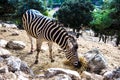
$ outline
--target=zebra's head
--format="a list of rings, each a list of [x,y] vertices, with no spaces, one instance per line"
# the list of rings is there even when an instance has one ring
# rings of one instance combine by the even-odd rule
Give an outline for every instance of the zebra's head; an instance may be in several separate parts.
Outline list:
[[[77,51],[78,47],[78,44],[76,40],[73,36],[69,35],[68,41],[68,45],[67,49],[66,58],[70,60],[69,61],[77,68],[80,68],[82,66],[79,60]]]

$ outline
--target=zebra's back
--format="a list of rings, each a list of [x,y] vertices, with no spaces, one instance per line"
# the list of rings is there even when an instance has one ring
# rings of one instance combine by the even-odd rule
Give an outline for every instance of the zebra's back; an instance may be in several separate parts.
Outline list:
[[[68,34],[67,32],[63,27],[59,26],[59,24],[52,19],[48,18],[40,13],[40,12],[36,10],[30,9],[31,10],[27,10],[25,14],[23,14],[23,22],[24,28],[27,32],[29,34],[33,37],[37,38],[41,37],[40,38],[46,39],[45,40],[54,42],[58,44],[62,47],[67,44],[67,38]]]
[[[27,32],[27,33],[33,37],[38,38],[39,34],[41,33],[43,28],[46,27],[46,26],[51,20],[48,18],[42,15],[39,11],[33,9],[29,9],[31,10],[27,10],[23,15],[23,18],[22,19],[24,28]]]

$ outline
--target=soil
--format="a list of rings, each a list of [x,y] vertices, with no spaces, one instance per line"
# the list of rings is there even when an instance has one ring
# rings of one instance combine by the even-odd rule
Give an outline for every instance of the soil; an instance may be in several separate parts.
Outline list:
[[[70,67],[65,65],[64,63],[66,60],[64,53],[59,47],[57,44],[53,44],[53,56],[55,61],[53,62],[50,61],[49,56],[49,49],[47,43],[48,42],[44,42],[42,46],[43,51],[40,53],[39,58],[39,62],[38,64],[34,64],[36,53],[35,51],[33,54],[29,54],[28,56],[28,54],[30,51],[30,41],[25,31],[23,30],[16,29],[4,28],[1,27],[0,30],[0,39],[3,39],[8,41],[12,40],[23,41],[26,45],[25,49],[21,50],[10,50],[10,52],[11,52],[13,56],[17,56],[18,57],[24,61],[28,63],[28,64],[33,70],[36,74],[39,74],[40,72],[49,68],[59,67],[60,68],[65,68],[69,69]],[[88,35],[84,33],[83,36],[78,38],[77,41],[79,46],[78,51],[78,55],[83,54],[95,48],[98,48],[103,54],[106,59],[107,63],[108,61],[108,66],[111,68],[120,67],[120,47],[116,47],[111,44],[111,42],[106,43],[100,42],[98,42],[98,38],[97,37],[93,37],[89,36]],[[11,34],[17,30],[19,33],[19,35],[17,36],[12,36]],[[34,38],[34,47],[36,50],[36,42]]]

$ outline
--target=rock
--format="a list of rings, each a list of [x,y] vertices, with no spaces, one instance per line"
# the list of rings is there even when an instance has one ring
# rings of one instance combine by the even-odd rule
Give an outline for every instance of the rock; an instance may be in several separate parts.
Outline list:
[[[4,60],[4,58],[2,57],[0,57],[0,62],[3,62]]]
[[[2,27],[9,28],[17,29],[17,26],[14,24],[2,23]]]
[[[9,69],[9,71],[15,72],[16,71],[21,71],[27,74],[29,74],[33,76],[34,76],[33,72],[28,66],[26,62],[20,61],[22,60],[18,58],[13,56],[10,56],[10,57],[6,59],[6,62]]]
[[[81,76],[82,80],[103,80],[103,77],[100,75],[92,73],[90,73],[86,71],[82,72]]]
[[[6,46],[7,48],[11,49],[20,50],[25,48],[25,43],[24,43],[21,41],[9,41]]]
[[[103,68],[104,70],[107,66],[107,63],[104,57],[101,52],[97,49],[92,49],[94,50],[88,51],[88,52],[84,54],[84,56],[88,62],[88,68],[90,72],[94,72],[99,74],[102,70]]]
[[[111,71],[106,72],[104,75],[104,79],[102,80],[120,80],[120,66],[118,69]]]
[[[30,76],[20,71],[16,71],[15,74],[17,75],[17,79],[15,80],[30,80],[29,77]]]
[[[45,78],[49,80],[51,80],[48,78],[52,78],[52,80],[81,80],[81,78],[78,72],[66,69],[58,68],[51,68],[47,70],[44,74],[44,78]],[[43,78],[43,80],[44,80],[44,79]]]
[[[0,80],[18,80],[16,75],[15,74],[11,72],[6,72],[8,73],[0,74]]]
[[[25,73],[28,74],[29,74],[33,76],[34,76],[34,75],[33,71],[29,68],[26,62],[22,61],[20,66],[20,70]]]
[[[55,78],[55,80],[73,80],[70,76],[63,74],[58,74]],[[75,78],[74,80],[76,80]]]
[[[22,61],[18,58],[13,56],[8,57],[10,58],[6,58],[6,62],[9,69],[9,71],[15,72],[16,71],[20,70],[21,62]]]
[[[1,31],[0,29],[0,32],[7,32],[7,30],[6,29],[2,29]]]
[[[0,47],[5,47],[8,41],[1,39],[0,40]]]
[[[2,25],[0,22],[0,27],[1,29]]]
[[[9,51],[0,47],[0,56],[4,58],[6,58],[10,56],[11,54]]]
[[[0,73],[7,73],[8,71],[8,67],[7,66],[3,66],[1,67],[0,68]]]
[[[14,32],[13,31],[11,35],[14,36],[18,36],[19,34],[19,33],[16,29]]]

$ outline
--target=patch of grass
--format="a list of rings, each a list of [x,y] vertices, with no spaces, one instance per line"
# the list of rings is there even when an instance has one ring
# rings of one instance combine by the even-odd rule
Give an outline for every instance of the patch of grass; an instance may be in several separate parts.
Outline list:
[[[65,62],[64,60],[64,65],[68,66],[71,70],[74,70],[80,73],[81,73],[87,69],[88,64],[85,58],[84,57],[80,57],[79,59],[82,65],[82,67],[80,68],[76,68],[72,65],[70,61],[66,60]]]

